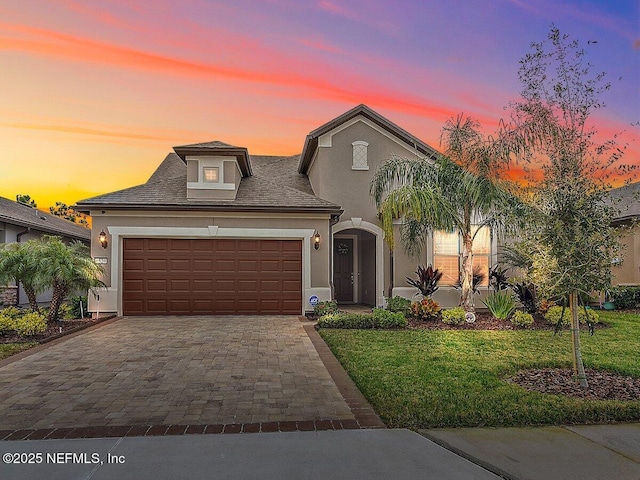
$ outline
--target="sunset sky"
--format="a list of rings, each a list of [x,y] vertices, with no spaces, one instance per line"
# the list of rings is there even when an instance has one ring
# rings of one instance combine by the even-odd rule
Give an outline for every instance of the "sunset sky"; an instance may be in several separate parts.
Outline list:
[[[609,136],[621,131],[629,146],[626,162],[640,164],[640,129],[631,125],[640,120],[640,10],[638,1],[478,0],[387,0],[266,0],[262,1],[160,0],[149,2],[134,0],[2,0],[0,8],[0,195],[14,200],[17,193],[30,194],[43,208],[59,200],[70,204],[84,198],[143,183],[174,145],[216,140],[247,147],[250,154],[299,154],[307,133],[359,103],[366,104],[437,149],[442,123],[461,112],[475,117],[491,130],[506,113],[504,107],[519,96],[518,61],[529,51],[530,42],[544,40],[552,23],[581,42],[594,41],[589,58],[597,71],[605,71],[613,89],[603,98],[608,106],[594,118],[598,129]]]

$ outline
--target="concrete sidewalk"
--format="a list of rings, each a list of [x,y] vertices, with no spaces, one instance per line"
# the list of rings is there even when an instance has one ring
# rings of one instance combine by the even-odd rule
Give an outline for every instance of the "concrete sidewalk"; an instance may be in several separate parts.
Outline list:
[[[640,480],[640,423],[629,424],[528,428],[477,428],[420,430],[421,434],[452,451],[507,479],[530,480],[606,480]]]
[[[499,477],[411,431],[376,429],[331,431],[214,435],[199,435],[48,440],[2,441],[0,445],[3,461],[0,465],[0,477],[14,480],[65,479],[176,479],[259,479],[263,480],[312,479],[374,479],[495,480]],[[17,459],[36,462],[29,464],[7,464],[7,460],[15,459],[18,453]]]

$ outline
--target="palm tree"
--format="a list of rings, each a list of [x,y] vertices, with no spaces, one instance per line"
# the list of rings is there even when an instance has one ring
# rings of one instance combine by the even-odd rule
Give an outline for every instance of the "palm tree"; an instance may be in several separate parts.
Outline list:
[[[40,263],[39,267],[42,275],[53,290],[49,314],[46,322],[51,323],[57,318],[59,307],[67,295],[77,290],[92,290],[105,285],[100,279],[104,271],[102,267],[94,262],[90,255],[89,248],[81,242],[76,241],[70,244],[65,244],[60,237],[50,236],[45,236],[40,253]]]
[[[372,179],[370,191],[377,204],[385,236],[391,247],[394,243],[393,220],[400,217],[404,220],[400,232],[403,245],[407,253],[417,253],[422,249],[428,231],[433,229],[458,232],[462,239],[461,268],[461,304],[467,312],[474,312],[473,293],[473,239],[483,226],[504,229],[506,225],[505,219],[510,211],[506,207],[512,200],[506,189],[498,187],[498,180],[506,157],[501,153],[499,144],[483,137],[478,131],[479,124],[470,118],[460,115],[454,120],[449,120],[444,127],[441,140],[445,147],[445,152],[432,161],[394,157],[381,166]]]
[[[45,286],[42,278],[39,274],[37,249],[38,241],[34,239],[23,243],[11,243],[0,246],[0,283],[5,283],[9,281],[13,281],[17,284],[21,284],[29,301],[30,307],[34,312],[39,310],[36,298],[37,294],[43,291]]]

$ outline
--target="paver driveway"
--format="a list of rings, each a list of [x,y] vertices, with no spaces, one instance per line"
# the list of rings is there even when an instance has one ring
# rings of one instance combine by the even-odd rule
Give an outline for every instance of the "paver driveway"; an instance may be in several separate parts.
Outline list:
[[[216,317],[181,317],[125,318],[59,343],[25,358],[0,368],[0,429],[6,429],[155,424],[217,424],[282,421],[289,420],[354,419],[353,415],[324,366],[299,320],[291,316],[249,317],[232,316]]]

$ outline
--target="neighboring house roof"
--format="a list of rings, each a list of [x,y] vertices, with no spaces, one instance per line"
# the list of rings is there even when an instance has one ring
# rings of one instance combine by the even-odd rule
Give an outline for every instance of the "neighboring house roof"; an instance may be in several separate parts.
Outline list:
[[[391,122],[364,104],[361,104],[314,130],[310,133],[306,137],[298,168],[299,173],[306,174],[310,165],[314,154],[318,146],[318,140],[321,135],[329,132],[339,126],[360,115],[365,117],[387,131],[414,148],[419,152],[431,158],[435,157],[438,153],[437,151],[419,139],[397,125]]]
[[[177,154],[171,153],[164,160],[145,184],[106,194],[77,202],[77,210],[86,211],[92,208],[198,209],[209,209],[213,207],[219,210],[253,211],[272,210],[328,212],[335,213],[342,211],[340,206],[315,196],[307,176],[297,173],[296,167],[300,156],[251,156],[250,161],[253,167],[253,174],[242,179],[235,200],[201,200],[187,199],[186,165]]]
[[[619,222],[636,218],[640,218],[640,182],[637,182],[613,189],[609,193],[610,195],[615,202],[615,207],[620,209],[619,214],[612,220],[615,222]]]
[[[209,155],[214,155],[235,156],[243,177],[251,176],[252,172],[251,164],[247,148],[235,146],[217,140],[213,141],[193,144],[173,147],[176,154],[186,163],[186,156]]]
[[[21,227],[28,228],[46,233],[88,241],[91,233],[90,229],[62,218],[16,202],[0,196],[0,222],[16,225]]]

